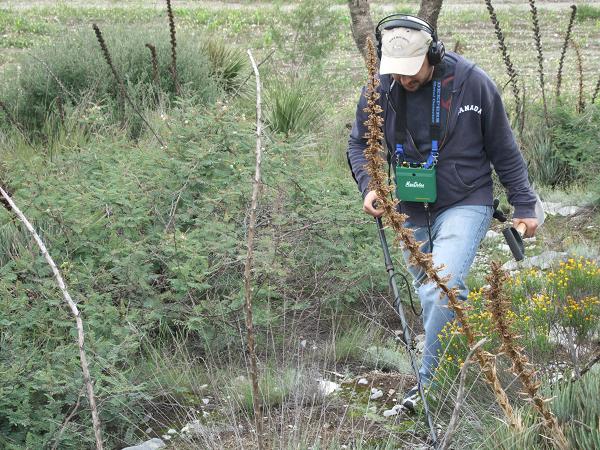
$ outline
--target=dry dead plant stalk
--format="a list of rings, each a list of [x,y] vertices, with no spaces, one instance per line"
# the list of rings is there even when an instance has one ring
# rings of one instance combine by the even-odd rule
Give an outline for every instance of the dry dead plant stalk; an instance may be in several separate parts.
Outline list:
[[[42,254],[51,268],[59,288],[72,313],[75,318],[78,335],[78,343],[80,360],[84,381],[87,391],[87,395],[90,406],[97,450],[102,450],[103,446],[100,420],[94,394],[93,385],[90,374],[84,346],[84,329],[80,311],[68,292],[63,279],[55,263],[49,253],[44,243],[29,221],[16,205],[9,194],[5,190],[2,183],[0,187],[0,193],[5,201],[10,206],[10,210],[18,217],[32,235]]]
[[[151,54],[152,73],[152,77],[153,81],[156,86],[159,86],[159,76],[158,63],[156,47],[150,43],[146,43],[145,45],[149,50]]]
[[[495,32],[498,42],[509,79],[511,85],[515,103],[515,110],[518,118],[521,105],[520,104],[520,98],[518,84],[518,75],[510,58],[503,33],[491,0],[484,0],[489,13],[491,22],[494,26]]]
[[[250,50],[248,48],[247,52],[251,62],[256,78],[256,114],[257,118],[256,133],[257,137],[256,144],[256,156],[255,175],[253,181],[253,185],[247,237],[247,253],[244,270],[245,320],[247,331],[247,345],[251,368],[250,373],[252,381],[253,401],[254,416],[257,435],[257,441],[259,450],[264,449],[263,434],[263,420],[260,405],[258,378],[258,365],[255,347],[254,333],[252,313],[252,286],[251,279],[256,221],[256,211],[261,188],[262,133],[261,110],[261,88],[258,68]]]
[[[175,89],[176,95],[179,96],[181,95],[181,91],[179,82],[178,77],[177,69],[176,44],[176,35],[174,17],[171,4],[171,0],[166,0],[169,25],[170,36],[171,52],[172,59],[171,64],[171,72]]]
[[[575,41],[571,40],[571,44],[575,52],[576,56],[577,65],[578,81],[578,102],[576,107],[577,113],[582,113],[585,108],[584,94],[583,92],[584,88],[583,81],[583,61],[579,45]]]
[[[448,277],[439,276],[439,270],[443,267],[434,267],[432,255],[423,253],[411,230],[403,227],[407,216],[397,211],[398,201],[389,198],[394,189],[393,183],[388,183],[385,167],[386,162],[381,155],[386,155],[382,144],[383,136],[382,128],[383,122],[381,115],[382,109],[378,102],[380,95],[377,91],[379,80],[377,76],[377,60],[374,46],[371,39],[367,39],[367,67],[369,76],[366,93],[367,106],[364,111],[368,113],[368,118],[365,124],[368,130],[366,134],[367,146],[364,152],[367,161],[366,169],[371,179],[368,189],[376,191],[380,208],[384,211],[383,215],[384,223],[392,228],[396,236],[396,241],[409,251],[410,255],[409,260],[410,264],[420,267],[426,274],[429,281],[434,283],[438,288],[448,299],[448,306],[453,311],[461,326],[470,348],[474,347],[477,341],[474,333],[467,320],[465,311],[468,307],[459,301],[457,289],[447,287]],[[501,385],[496,373],[495,356],[477,347],[475,357],[493,391],[498,404],[502,409],[507,419],[512,427],[520,430],[522,426],[515,414]]]
[[[500,351],[507,355],[512,362],[511,370],[519,379],[524,387],[525,393],[544,420],[543,425],[547,428],[552,439],[552,445],[556,448],[562,450],[568,449],[569,445],[557,420],[547,406],[547,400],[537,395],[540,383],[536,378],[535,372],[522,348],[517,345],[516,338],[511,328],[512,322],[509,315],[511,303],[503,289],[507,276],[503,271],[499,263],[495,260],[491,266],[491,272],[487,279],[490,285],[489,289],[486,291],[487,307],[492,316],[492,321],[502,341]]]
[[[571,13],[565,37],[561,51],[557,76],[556,93],[556,97],[559,98],[560,96],[560,90],[562,82],[562,72],[567,49],[569,43],[573,25],[576,15],[577,9],[576,5],[571,5]]]
[[[106,61],[109,66],[117,84],[122,97],[126,100],[135,112],[142,120],[155,137],[161,146],[161,147],[166,148],[165,144],[161,138],[142,114],[132,100],[128,94],[124,84],[115,67],[109,51],[100,29],[95,23],[91,25],[95,33],[103,55]]]
[[[535,0],[529,0],[530,9],[531,13],[534,37],[534,40],[537,52],[538,68],[538,73],[544,111],[544,114],[547,127],[549,127],[549,120],[545,90],[544,70],[543,63],[543,53],[541,39],[541,34],[539,25],[537,9],[535,4]]]

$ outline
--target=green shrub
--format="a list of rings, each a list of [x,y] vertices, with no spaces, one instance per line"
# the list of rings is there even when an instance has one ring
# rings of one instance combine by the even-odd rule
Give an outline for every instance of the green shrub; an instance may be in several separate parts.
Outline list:
[[[207,57],[209,64],[210,74],[214,81],[227,92],[231,92],[239,88],[242,81],[243,72],[248,69],[245,55],[235,48],[227,45],[224,41],[215,38],[206,40],[202,42],[201,47],[202,53]]]
[[[535,109],[523,135],[522,147],[529,165],[530,176],[535,181],[541,184],[554,187],[559,186],[568,186],[574,183],[585,185],[597,179],[596,175],[600,169],[600,154],[593,150],[600,139],[600,106],[595,104],[589,106],[581,113],[577,113],[572,106],[564,104],[549,109],[549,128],[544,122],[542,112]]]
[[[290,78],[284,78],[272,81],[268,84],[265,103],[266,105],[266,121],[272,131],[286,134],[302,132],[306,130],[318,120],[320,116],[319,105],[313,88],[312,90],[310,80],[297,80]]]
[[[32,50],[32,56],[25,55],[20,62],[20,74],[10,73],[5,76],[1,97],[12,110],[14,118],[27,129],[38,132],[42,130],[48,117],[58,115],[57,98],[61,98],[65,109],[85,109],[88,104],[101,110],[110,123],[123,123],[131,120],[135,113],[129,109],[100,50],[92,29],[82,29],[45,46]],[[171,62],[169,38],[166,30],[158,30],[134,28],[106,28],[102,31],[117,72],[124,82],[129,95],[141,110],[155,108],[157,97],[167,101],[174,99],[175,92],[170,67]],[[178,33],[177,58],[178,78],[185,96],[198,104],[205,104],[216,100],[219,87],[228,90],[237,87],[241,71],[245,68],[240,52],[221,43],[206,41],[199,42],[193,37]],[[148,42],[156,46],[158,67],[158,86],[152,78],[152,67],[150,51],[144,45]]]
[[[99,404],[111,446],[130,444],[139,433],[139,420],[157,391],[154,384],[134,369],[146,358],[138,343],[165,339],[165,330],[186,335],[198,356],[240,354],[239,321],[243,314],[243,271],[247,206],[250,196],[255,147],[254,120],[243,116],[236,108],[199,107],[186,103],[170,112],[169,147],[165,150],[143,140],[134,147],[123,133],[109,127],[110,133],[92,134],[74,151],[55,153],[51,160],[41,153],[13,153],[3,148],[3,179],[26,214],[39,227],[49,249],[82,311]],[[263,165],[264,188],[259,210],[253,275],[256,281],[254,294],[255,326],[260,339],[287,316],[311,308],[335,309],[385,290],[388,281],[381,268],[378,248],[372,244],[377,235],[370,222],[365,226],[355,223],[360,201],[351,177],[340,180],[338,172],[330,172],[313,152],[291,136],[283,142],[271,141]],[[24,229],[14,225],[11,215],[0,209],[0,226],[9,254],[0,259],[0,363],[13,372],[0,378],[0,435],[18,447],[42,448],[51,442],[76,399],[81,386],[73,325],[47,266]],[[88,416],[80,413],[62,437],[60,448],[80,448],[94,443]],[[186,397],[190,387],[181,385],[181,396]],[[163,379],[175,378],[176,374],[164,373]],[[82,398],[82,411],[88,409]]]
[[[328,55],[336,46],[339,42],[340,16],[332,6],[331,1],[315,0],[301,0],[296,8],[289,14],[281,14],[281,24],[273,25],[270,30],[273,40],[278,46],[280,51],[284,56],[287,64],[291,65],[292,72],[296,73],[301,66],[312,64]]]
[[[600,19],[600,8],[592,5],[580,4],[582,5],[577,5],[577,13],[576,17],[579,21],[592,20],[596,20]]]
[[[564,382],[551,387],[543,386],[541,390],[541,395],[546,398],[553,398],[549,404],[563,430],[571,448],[582,449],[600,448],[600,430],[597,425],[600,418],[600,405],[596,400],[600,394],[600,371],[596,370],[588,373],[580,380],[573,382]],[[517,412],[523,420],[524,429],[520,432],[511,429],[505,424],[488,426],[488,430],[480,435],[492,437],[483,440],[483,448],[509,450],[532,449],[536,450],[546,448],[541,441],[541,436],[545,434],[540,427],[540,419],[530,406],[525,406]]]

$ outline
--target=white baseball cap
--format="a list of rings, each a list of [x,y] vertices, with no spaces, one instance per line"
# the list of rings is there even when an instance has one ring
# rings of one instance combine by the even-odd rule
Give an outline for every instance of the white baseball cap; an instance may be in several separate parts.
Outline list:
[[[381,49],[380,74],[395,74],[411,76],[416,74],[420,70],[432,40],[431,35],[423,30],[419,30],[403,27],[397,27],[387,30],[382,30]]]

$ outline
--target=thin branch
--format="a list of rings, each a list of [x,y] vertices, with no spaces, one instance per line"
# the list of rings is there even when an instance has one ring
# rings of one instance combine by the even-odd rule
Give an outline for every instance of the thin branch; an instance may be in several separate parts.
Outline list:
[[[69,414],[65,419],[57,436],[53,445],[52,446],[52,450],[57,450],[58,446],[63,433],[71,419],[78,411],[81,399],[84,394],[85,390],[85,386],[83,386],[79,393],[76,403]]]
[[[64,281],[55,263],[42,240],[29,221],[16,205],[8,193],[0,185],[0,193],[9,205],[11,210],[23,223],[33,237],[47,262],[51,268],[57,283],[75,319],[78,333],[78,344],[82,371],[84,380],[87,390],[87,394],[90,405],[97,450],[102,450],[103,448],[101,429],[101,424],[95,399],[91,377],[84,347],[84,332],[81,314],[66,288]]]
[[[254,72],[252,72],[248,74],[248,75],[240,84],[235,91],[226,98],[225,103],[236,97],[236,96],[244,85],[250,79]],[[274,54],[275,50],[274,48],[265,58],[256,65],[257,67],[258,68],[269,59]]]
[[[43,65],[50,75],[56,82],[63,92],[69,96],[73,102],[76,102],[75,96],[67,89],[58,77],[52,70],[46,62],[30,52],[27,52],[28,55]]]
[[[257,442],[259,450],[263,450],[265,448],[263,440],[263,422],[259,400],[258,371],[258,365],[255,347],[254,332],[252,314],[252,297],[251,274],[253,258],[255,229],[256,225],[256,212],[261,186],[261,171],[262,149],[261,137],[262,133],[261,110],[261,89],[259,71],[250,49],[247,52],[251,62],[256,78],[256,124],[256,133],[257,137],[256,144],[256,156],[255,175],[253,183],[247,240],[247,255],[244,270],[244,286],[246,318],[247,338],[247,343],[250,360],[253,396],[253,404],[255,424],[257,433]]]
[[[464,390],[466,379],[467,367],[470,362],[473,355],[488,339],[483,338],[472,347],[465,359],[460,371],[460,377],[458,389],[456,396],[455,405],[447,430],[443,438],[440,450],[444,450],[448,449],[457,427],[461,407],[464,402],[465,394]]]
[[[589,372],[596,363],[600,362],[600,352],[598,352],[581,370],[578,377],[573,378],[573,381],[579,379],[584,376],[587,372]]]

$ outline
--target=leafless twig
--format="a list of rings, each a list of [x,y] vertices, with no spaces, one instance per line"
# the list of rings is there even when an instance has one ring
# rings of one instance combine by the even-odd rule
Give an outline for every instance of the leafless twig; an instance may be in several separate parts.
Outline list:
[[[47,262],[50,266],[59,288],[63,295],[75,318],[78,335],[78,344],[82,371],[85,385],[87,389],[87,394],[90,405],[97,450],[102,450],[103,448],[101,429],[101,424],[97,409],[91,377],[84,347],[84,332],[81,314],[66,288],[64,281],[55,263],[42,240],[29,221],[16,205],[8,193],[0,185],[0,193],[5,200],[9,205],[11,210],[23,223],[33,237]]]
[[[468,365],[475,351],[481,347],[488,340],[484,337],[472,347],[465,359],[460,371],[460,377],[458,389],[456,396],[455,405],[447,430],[443,438],[440,450],[444,450],[448,449],[456,429],[461,408],[464,401],[465,394],[464,390]]]
[[[247,254],[244,271],[244,285],[247,335],[247,343],[251,367],[251,372],[253,396],[253,404],[255,423],[257,434],[257,442],[259,450],[264,449],[263,436],[263,423],[262,414],[260,410],[258,378],[258,366],[255,347],[253,321],[252,318],[252,299],[251,274],[253,255],[253,249],[256,221],[256,211],[260,192],[261,176],[262,145],[261,138],[262,131],[261,112],[261,91],[259,71],[250,49],[247,52],[254,70],[256,81],[256,114],[257,118],[256,133],[257,137],[256,144],[256,155],[255,176],[253,182],[253,186],[247,238]]]
[[[85,392],[85,386],[83,386],[78,395],[76,403],[69,414],[64,420],[60,430],[57,437],[56,436],[55,441],[52,446],[52,450],[57,450],[58,446],[63,433],[71,419],[78,411],[81,399]]]

